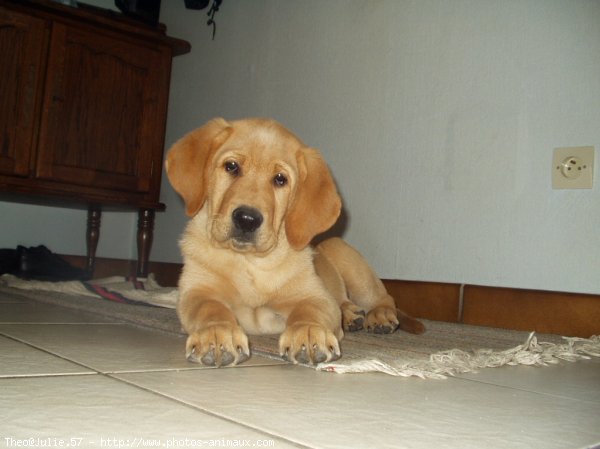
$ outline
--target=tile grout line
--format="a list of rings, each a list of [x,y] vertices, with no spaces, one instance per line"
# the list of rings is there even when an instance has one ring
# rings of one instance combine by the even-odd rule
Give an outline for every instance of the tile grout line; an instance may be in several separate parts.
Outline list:
[[[62,374],[58,373],[38,374],[30,376],[15,376],[20,378],[31,377],[48,377],[71,376],[82,375],[99,374],[103,374],[103,373],[94,368],[73,360],[44,348],[36,345],[32,343],[6,333],[0,331],[0,336],[4,337],[13,341],[20,343],[49,355],[87,369],[93,371],[89,373],[75,373],[71,374],[67,373]]]
[[[472,377],[463,377],[459,374],[448,379],[458,379],[462,381],[467,381],[474,382],[479,384],[507,390],[512,390],[545,397],[557,398],[558,399],[576,402],[582,402],[588,404],[598,405],[599,401],[579,398],[563,395],[551,393],[552,392],[537,391],[523,387],[507,385],[497,382],[489,381]],[[483,368],[486,369],[495,369],[493,368]],[[566,362],[569,363],[577,363],[575,362]]]
[[[153,395],[163,398],[204,414],[230,423],[239,426],[261,433],[270,438],[289,443],[300,448],[311,449],[315,449],[317,448],[296,442],[285,437],[273,434],[267,431],[238,421],[195,404],[190,403],[164,393],[139,385],[132,381],[117,377],[115,374],[105,373],[98,373],[104,376],[111,379]]]
[[[0,375],[0,381],[3,379],[19,379],[42,378],[65,377],[90,376],[101,374],[97,372],[82,372],[80,373],[55,373],[33,374],[20,374]]]

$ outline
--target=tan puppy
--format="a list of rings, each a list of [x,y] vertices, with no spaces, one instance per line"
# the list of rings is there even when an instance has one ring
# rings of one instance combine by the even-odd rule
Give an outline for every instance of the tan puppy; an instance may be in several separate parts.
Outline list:
[[[317,151],[307,147],[293,134],[275,121],[255,119],[228,122],[218,117],[185,136],[173,145],[167,157],[166,168],[170,182],[185,201],[186,213],[192,217],[180,242],[185,265],[179,282],[180,296],[177,312],[187,334],[186,353],[188,360],[214,366],[237,364],[250,356],[247,334],[280,334],[279,347],[281,355],[294,362],[315,363],[339,359],[343,329],[352,331],[362,329],[384,333],[393,332],[398,326],[413,333],[423,332],[424,328],[420,322],[401,313],[399,319],[394,301],[359,253],[337,238],[326,240],[315,248],[309,246],[313,237],[327,230],[337,221],[341,208],[341,201],[327,166]]]

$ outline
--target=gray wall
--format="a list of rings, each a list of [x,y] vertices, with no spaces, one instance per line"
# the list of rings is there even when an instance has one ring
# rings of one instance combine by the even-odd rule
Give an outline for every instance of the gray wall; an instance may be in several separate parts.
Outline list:
[[[217,17],[217,39],[212,42],[205,11],[186,11],[182,0],[163,0],[161,18],[171,35],[191,41],[192,53],[174,59],[166,146],[212,117],[268,116],[282,121],[308,144],[321,149],[336,178],[349,215],[346,238],[365,254],[381,277],[595,293],[600,293],[600,202],[598,178],[593,190],[552,191],[550,177],[553,147],[592,145],[600,152],[600,2],[584,0],[454,1],[363,0],[292,1],[274,0],[225,0]],[[12,214],[11,225],[0,238],[1,246],[50,241],[57,252],[82,254],[85,213],[0,203],[1,215]],[[152,260],[180,261],[176,242],[186,220],[181,203],[165,181],[161,195],[169,210],[158,215]],[[107,214],[99,255],[109,257],[135,257],[135,215]],[[38,220],[23,225],[33,213]]]

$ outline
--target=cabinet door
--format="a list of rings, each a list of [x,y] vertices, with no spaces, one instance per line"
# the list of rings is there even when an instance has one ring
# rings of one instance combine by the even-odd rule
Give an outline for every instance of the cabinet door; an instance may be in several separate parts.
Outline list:
[[[34,131],[36,123],[36,114],[40,96],[43,61],[47,30],[45,21],[11,11],[0,7],[0,174],[27,176],[29,172],[30,157],[34,143]]]
[[[117,35],[108,35],[55,23],[52,30],[42,119],[38,149],[37,176],[43,179],[99,188],[143,193],[152,190],[152,170],[160,170],[161,159],[163,147],[166,106],[165,92],[168,86],[170,64],[164,64],[164,59],[170,60],[170,55],[157,48],[136,45]]]

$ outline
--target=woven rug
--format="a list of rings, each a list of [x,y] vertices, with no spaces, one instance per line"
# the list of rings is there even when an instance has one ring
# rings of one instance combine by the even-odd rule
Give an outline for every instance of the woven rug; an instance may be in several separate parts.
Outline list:
[[[600,336],[594,336],[588,339],[541,334],[424,320],[427,330],[423,335],[414,335],[399,331],[388,335],[372,334],[362,331],[346,334],[341,343],[342,358],[332,363],[323,363],[310,367],[319,370],[338,373],[380,372],[395,376],[441,379],[458,374],[507,365],[545,366],[563,361],[571,362],[592,357],[600,357]],[[132,281],[119,277],[93,281],[87,283],[78,281],[53,283],[21,280],[12,276],[6,275],[0,277],[0,298],[33,300],[85,311],[124,322],[176,334],[183,333],[173,308],[177,297],[176,289],[159,287],[152,276],[142,281]],[[249,336],[252,353],[281,360],[277,346],[278,336]]]

